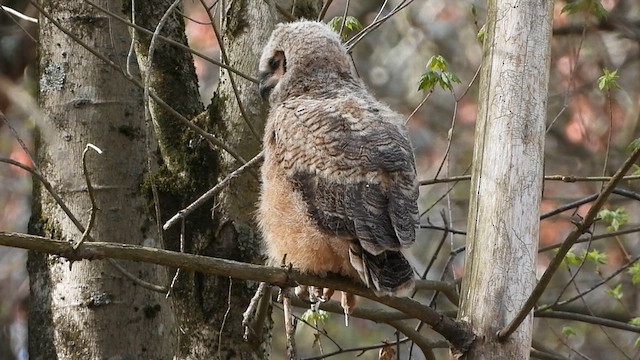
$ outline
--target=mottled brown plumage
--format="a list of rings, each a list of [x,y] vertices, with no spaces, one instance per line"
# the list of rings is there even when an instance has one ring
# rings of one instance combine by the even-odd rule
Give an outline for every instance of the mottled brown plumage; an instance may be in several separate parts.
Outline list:
[[[265,160],[262,169],[262,189],[258,217],[271,263],[277,266],[285,257],[296,269],[322,275],[334,272],[360,280],[380,294],[404,295],[413,288],[413,270],[400,251],[415,242],[415,228],[418,213],[414,158],[402,117],[374,98],[356,75],[350,59],[337,34],[320,22],[303,21],[277,26],[265,48],[260,63],[260,92],[271,104],[263,141]]]

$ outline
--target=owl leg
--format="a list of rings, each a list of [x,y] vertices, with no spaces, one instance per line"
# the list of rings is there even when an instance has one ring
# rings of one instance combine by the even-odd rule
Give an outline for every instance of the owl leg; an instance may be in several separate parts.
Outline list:
[[[308,287],[305,285],[300,285],[295,288],[295,293],[297,297],[303,300],[308,301],[309,301],[310,296],[309,295]]]
[[[354,295],[343,291],[341,294],[341,305],[343,309],[345,316],[345,326],[349,326],[349,316],[353,311],[355,307],[356,303],[356,299]]]
[[[301,285],[296,288],[296,295],[301,298],[310,302],[324,302],[330,299],[334,292],[334,290],[326,288],[310,286],[308,287],[304,285]]]

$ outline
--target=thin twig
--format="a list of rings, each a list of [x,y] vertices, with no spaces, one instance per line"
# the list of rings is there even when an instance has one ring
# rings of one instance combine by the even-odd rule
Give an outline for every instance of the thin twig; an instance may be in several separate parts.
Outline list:
[[[34,157],[29,149],[25,143],[19,135],[17,130],[13,127],[2,111],[0,111],[0,120],[2,120],[6,125],[8,127],[14,138],[18,143],[23,151],[24,151],[31,163],[35,165],[36,167],[36,162]]]
[[[583,359],[587,360],[591,360],[591,359],[569,345],[566,340],[564,336],[560,336],[554,329],[553,327],[547,327],[556,337],[560,343],[561,343],[567,348],[571,351],[576,354]]]
[[[287,356],[289,360],[293,360],[297,359],[297,356],[295,340],[295,335],[296,325],[293,314],[291,300],[291,288],[282,288],[282,299],[284,314],[284,325],[285,329],[286,339]]]
[[[561,301],[556,301],[555,303],[539,307],[536,311],[543,311],[555,308],[559,306],[565,305],[572,302],[585,296],[589,293],[593,291],[609,281],[627,269],[632,265],[640,260],[640,255],[618,269],[610,275],[600,281],[587,290],[580,292],[576,295],[568,299]]]
[[[405,121],[405,126],[415,114],[426,102],[432,94],[433,93],[433,89],[434,88],[430,89],[423,99],[416,107],[409,116],[408,115]]]
[[[537,356],[537,358],[545,360],[569,360],[569,359],[561,355],[554,352],[554,351],[535,339],[532,339],[532,357]],[[543,353],[534,355],[534,350]]]
[[[398,321],[394,321],[389,324],[396,328],[400,332],[404,334],[412,340],[412,342],[418,346],[424,355],[427,360],[435,360],[435,357],[432,351],[432,349],[436,347],[426,336],[421,336],[419,332],[413,329],[410,325],[405,322]],[[397,354],[399,355],[399,351]]]
[[[458,106],[459,102],[455,101],[454,106],[450,127],[447,133],[447,145],[442,159],[434,177],[437,178],[440,174],[442,170],[445,163],[450,159],[449,156],[453,139],[455,128]],[[451,93],[455,100],[455,98],[455,94],[453,92]]]
[[[604,162],[602,172],[603,178],[607,173],[607,169],[609,161],[611,147],[613,127],[613,112],[612,105],[611,90],[609,89],[606,93],[607,100],[609,113],[609,124],[607,138],[607,142],[606,146]],[[605,186],[605,183],[603,182],[602,186]]]
[[[548,176],[544,176],[544,181],[559,181],[568,183],[583,182],[591,182],[610,181],[613,177],[601,176],[587,176],[585,177],[569,175],[550,175]],[[466,181],[471,179],[471,175],[462,175],[458,176],[454,176],[446,178],[422,180],[417,183],[421,186],[430,185],[441,183],[457,182],[462,181]],[[627,176],[624,176],[621,180],[627,181],[640,179],[640,175],[631,175]]]
[[[640,227],[633,227],[633,228],[611,232],[603,233],[604,234],[595,235],[579,239],[576,243],[583,243],[583,242],[600,240],[627,234],[640,232]],[[562,246],[562,242],[557,244],[549,245],[539,249],[539,253],[545,252],[547,251],[554,250]]]
[[[247,126],[251,132],[255,139],[260,140],[260,135],[251,122],[248,116],[242,103],[236,83],[235,79],[229,71],[228,75],[233,92],[241,115]],[[223,40],[220,35],[210,11],[207,8],[207,6],[204,0],[200,0],[200,2],[205,10],[205,11],[211,22],[211,26],[212,28],[220,48],[221,59],[224,64],[229,65],[229,60],[227,55],[225,46]],[[225,11],[222,8],[221,11]]]
[[[223,331],[229,314],[231,310],[232,292],[232,278],[228,277],[229,282],[228,293],[228,297],[227,308],[223,317],[221,325],[218,336],[218,344],[217,357],[218,359],[222,359],[221,355],[222,341]]]
[[[329,7],[333,1],[334,0],[325,0],[322,8],[317,19],[317,21],[319,21],[323,20]]]
[[[179,211],[163,225],[163,229],[166,230],[175,224],[178,220],[183,219],[195,210],[201,206],[208,200],[217,194],[223,189],[235,178],[241,175],[245,171],[263,159],[263,151],[262,151],[253,158],[251,160],[234,171],[195,201],[183,209]]]
[[[255,333],[257,331],[251,327],[253,327],[253,323],[254,315],[257,311],[259,301],[265,294],[266,289],[271,289],[266,282],[261,282],[258,287],[247,308],[243,314],[242,324],[245,329],[244,336],[244,340],[249,341],[251,337],[251,332]]]
[[[0,162],[7,163],[18,167],[32,174],[41,183],[54,199],[54,200],[60,207],[67,216],[81,233],[86,229],[84,227],[75,216],[57,193],[52,186],[40,172],[38,169],[30,167],[14,160],[10,159],[0,158]]]
[[[443,199],[448,196],[451,191],[457,186],[458,182],[456,182],[447,189],[444,194],[443,194],[435,201],[429,206],[421,213],[419,215],[420,218],[426,214],[434,207]],[[471,167],[471,164],[469,164],[466,169],[465,172],[469,171]]]
[[[327,353],[322,355],[303,358],[300,360],[321,360],[329,358],[334,356],[356,352],[362,354],[367,351],[373,350],[377,350],[383,347],[390,345],[401,344],[411,340],[410,338],[406,337],[391,343],[387,342],[383,342],[379,344],[355,347],[351,348],[339,349],[335,351]]]
[[[345,7],[343,15],[341,24],[340,29],[338,33],[342,36],[346,22],[348,11],[350,3],[350,0],[346,0]]]
[[[135,57],[135,45],[138,41],[137,36],[137,32],[132,30],[131,35],[131,39],[129,48],[126,59],[126,72],[128,76],[133,76],[132,73],[131,65],[134,59],[137,61]],[[129,24],[135,25],[136,19],[135,0],[131,0],[131,23]],[[113,14],[112,18],[115,18],[115,14]],[[92,5],[95,6],[97,5]]]
[[[547,127],[545,132],[548,133],[556,122],[569,106],[569,94],[574,86],[575,76],[577,72],[576,70],[578,67],[577,65],[579,61],[580,57],[580,52],[585,38],[587,26],[585,21],[585,24],[582,28],[582,32],[579,43],[577,49],[575,58],[575,62],[569,60],[570,68],[569,82],[566,90],[564,96],[563,106],[559,112],[549,124]]]
[[[247,80],[257,84],[258,80],[255,78],[243,73],[236,69],[227,65],[189,47],[174,40],[161,35],[159,35],[158,38],[173,46],[189,52],[211,63],[234,73]],[[152,35],[153,32],[127,20],[103,7],[89,0],[83,0],[87,3],[104,13],[132,28],[148,35]]]
[[[381,5],[379,10],[372,22],[376,22],[380,17],[388,2],[388,0],[385,0],[382,5]]]
[[[275,7],[279,14],[281,14],[287,21],[292,22],[296,20],[294,16],[293,16],[281,6],[278,3],[265,0],[263,0],[269,4],[274,4]]]
[[[421,275],[421,279],[426,279],[427,274],[433,265],[441,249],[449,234],[449,229],[450,225],[444,212],[442,210],[441,215],[443,222],[445,225],[444,229],[445,229],[440,241],[439,242],[434,253],[431,258],[429,263]]]
[[[0,6],[1,9],[5,12],[12,15],[29,22],[35,23],[37,24],[38,23],[38,19],[28,16],[8,6]]]
[[[570,279],[566,282],[565,286],[561,288],[556,297],[556,303],[562,297],[567,290],[571,284],[573,284],[577,292],[580,292],[575,281],[578,275],[587,262],[588,259],[587,256],[583,256],[580,260],[580,262],[574,272],[570,267],[567,267],[567,271],[568,271],[570,275]],[[588,253],[591,249],[593,235],[592,237],[592,230],[587,233],[588,238],[587,247],[584,253]]]
[[[417,228],[424,229],[428,229],[437,230],[445,232],[447,231],[455,235],[462,235],[466,236],[466,231],[458,230],[453,228],[449,228],[445,226],[441,226],[429,224],[425,225],[421,224],[417,226],[419,227]]]
[[[100,156],[103,152],[101,149],[90,143],[88,143],[85,148],[82,154],[82,164],[83,172],[91,204],[90,216],[88,224],[81,236],[80,240],[72,244],[72,249],[77,249],[88,237],[90,232],[94,226],[96,217],[96,213],[99,209],[96,201],[87,166],[86,157],[87,152],[91,149],[98,153]]]
[[[533,316],[540,318],[550,318],[570,320],[604,326],[636,333],[640,333],[640,326],[632,325],[627,323],[608,319],[589,315],[558,311],[550,311],[536,311]]]
[[[352,51],[354,46],[366,36],[378,27],[387,20],[413,2],[413,0],[404,0],[393,9],[390,13],[376,21],[367,26],[354,36],[345,43],[348,52]]]
[[[139,278],[132,274],[121,265],[115,260],[110,258],[107,258],[108,263],[112,266],[124,276],[132,282],[145,289],[160,293],[165,293],[168,291],[167,287],[151,283],[143,280]]]
[[[185,219],[182,219],[181,224],[180,232],[179,241],[180,252],[183,253],[185,252],[185,240],[186,224]],[[169,287],[166,293],[166,298],[170,297],[173,290],[179,278],[181,270],[182,269],[178,268],[175,273],[173,277]]]
[[[294,318],[298,321],[306,325],[315,331],[318,335],[322,335],[330,341],[340,350],[342,350],[342,348],[338,342],[330,336],[328,334],[326,331],[322,331],[318,326],[310,323],[303,318],[293,313]],[[292,306],[298,306],[295,300],[297,299],[300,300],[297,296],[294,298],[292,298]],[[284,308],[278,305],[279,304],[274,304],[274,308],[284,311]],[[324,355],[321,347],[321,353]],[[312,304],[313,308],[316,304]]]

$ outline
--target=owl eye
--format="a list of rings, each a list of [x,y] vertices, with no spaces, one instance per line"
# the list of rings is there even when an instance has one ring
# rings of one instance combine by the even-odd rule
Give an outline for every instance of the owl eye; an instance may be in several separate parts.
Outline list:
[[[280,65],[281,60],[280,59],[272,58],[269,61],[269,67],[274,70],[278,68]]]
[[[284,55],[284,52],[280,51],[276,51],[273,57],[269,59],[269,60],[268,64],[271,70],[275,72],[280,72],[282,75],[286,70],[286,59]]]

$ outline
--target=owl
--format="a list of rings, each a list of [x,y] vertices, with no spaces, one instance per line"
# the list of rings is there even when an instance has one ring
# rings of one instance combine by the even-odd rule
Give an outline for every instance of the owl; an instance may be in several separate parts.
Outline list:
[[[298,270],[319,275],[334,273],[360,280],[379,295],[405,295],[413,290],[415,273],[402,252],[415,242],[415,230],[418,219],[415,161],[402,116],[374,98],[357,75],[350,58],[337,33],[321,22],[301,21],[277,26],[265,47],[259,63],[259,92],[270,105],[263,141],[264,161],[261,171],[261,193],[257,218],[271,265],[280,265],[284,260]]]

